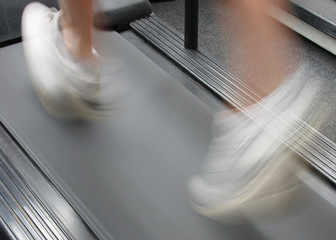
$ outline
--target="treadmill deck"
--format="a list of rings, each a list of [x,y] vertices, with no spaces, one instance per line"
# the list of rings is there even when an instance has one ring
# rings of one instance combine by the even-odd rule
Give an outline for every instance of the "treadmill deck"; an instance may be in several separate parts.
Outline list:
[[[198,240],[241,239],[315,239],[317,235],[322,239],[331,239],[336,232],[331,217],[321,220],[323,210],[318,200],[308,202],[309,207],[280,222],[265,225],[233,226],[219,224],[198,215],[189,207],[186,186],[188,178],[198,172],[207,150],[210,141],[211,121],[214,110],[205,104],[118,34],[114,32],[97,32],[95,38],[96,50],[107,58],[119,58],[125,65],[125,71],[120,75],[127,85],[124,110],[122,114],[106,122],[94,123],[67,121],[56,119],[46,113],[39,102],[29,79],[25,63],[21,43],[0,49],[0,119],[32,158],[86,222],[100,239],[123,239],[156,240],[173,239]]]

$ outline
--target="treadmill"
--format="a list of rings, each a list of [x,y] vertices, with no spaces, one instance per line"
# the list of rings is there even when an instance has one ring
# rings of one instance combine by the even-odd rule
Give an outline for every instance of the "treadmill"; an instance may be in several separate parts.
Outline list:
[[[0,50],[0,125],[0,209],[1,239],[137,239],[142,240],[197,239],[334,239],[336,231],[333,225],[335,218],[335,182],[333,148],[335,140],[327,125],[317,133],[317,137],[327,143],[328,153],[324,158],[306,158],[312,169],[309,178],[303,176],[310,197],[303,202],[301,207],[281,221],[266,224],[230,225],[221,224],[198,215],[189,206],[186,185],[188,178],[198,172],[206,153],[210,140],[212,117],[215,112],[226,107],[220,103],[224,100],[236,104],[227,87],[234,76],[210,57],[197,50],[197,25],[190,18],[197,19],[198,3],[186,0],[187,24],[184,43],[184,36],[152,14],[144,16],[130,23],[131,29],[125,29],[125,24],[121,24],[119,31],[94,30],[94,41],[98,53],[107,58],[120,60],[126,68],[118,74],[128,87],[122,115],[105,122],[66,121],[53,118],[41,106],[31,84],[25,63],[19,35],[6,39]],[[330,71],[334,56],[307,41],[306,45],[313,49],[312,60],[325,60],[325,84],[330,88],[333,75]],[[317,63],[310,68],[322,75]],[[111,5],[105,5],[109,10],[106,14],[113,12]],[[314,75],[309,71],[312,80]]]

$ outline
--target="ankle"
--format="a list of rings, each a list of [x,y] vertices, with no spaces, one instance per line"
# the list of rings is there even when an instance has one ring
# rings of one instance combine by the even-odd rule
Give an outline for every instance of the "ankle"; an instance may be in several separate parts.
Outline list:
[[[93,55],[91,39],[90,33],[86,35],[90,35],[88,36],[83,35],[85,34],[81,34],[79,30],[75,25],[76,24],[67,23],[61,16],[60,32],[61,30],[64,45],[69,54],[75,59],[79,61],[89,58]]]

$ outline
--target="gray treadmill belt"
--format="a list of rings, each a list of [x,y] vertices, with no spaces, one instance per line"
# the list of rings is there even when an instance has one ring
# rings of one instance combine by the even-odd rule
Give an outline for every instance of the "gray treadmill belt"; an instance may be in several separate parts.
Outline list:
[[[31,85],[24,60],[21,43],[0,49],[0,119],[6,126],[97,235],[101,239],[169,240],[174,239],[192,240],[253,239],[313,239],[318,236],[323,239],[331,239],[329,233],[335,233],[332,220],[328,219],[320,226],[321,218],[310,218],[311,214],[320,215],[319,209],[312,203],[311,207],[282,221],[262,226],[230,226],[216,223],[198,215],[189,207],[185,184],[188,178],[198,172],[206,152],[210,139],[211,119],[214,111],[202,102],[118,34],[114,32],[96,32],[95,37],[96,50],[107,58],[118,57],[125,63],[127,71],[123,72],[122,77],[128,86],[124,112],[120,116],[103,123],[68,122],[56,119],[46,113],[39,102]]]

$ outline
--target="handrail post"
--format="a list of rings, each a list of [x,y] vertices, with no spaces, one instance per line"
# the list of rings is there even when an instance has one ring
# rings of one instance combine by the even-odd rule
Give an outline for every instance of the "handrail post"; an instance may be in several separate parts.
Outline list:
[[[198,21],[199,1],[197,0],[185,0],[185,32],[184,37],[185,35],[184,44],[185,48],[190,49],[197,49],[198,45]]]

